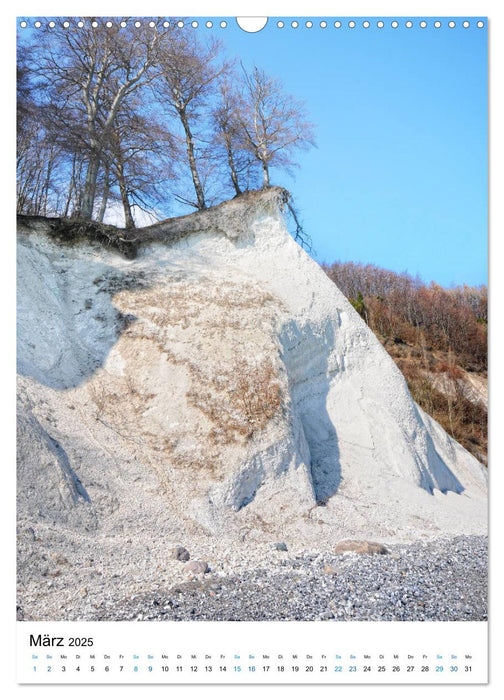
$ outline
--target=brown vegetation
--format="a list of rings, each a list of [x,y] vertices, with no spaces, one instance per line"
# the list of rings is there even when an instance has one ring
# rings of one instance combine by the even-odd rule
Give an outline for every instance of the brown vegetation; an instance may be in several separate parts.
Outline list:
[[[350,263],[336,263],[325,267],[325,271],[345,295],[381,341],[403,374],[415,401],[451,435],[482,462],[486,462],[487,444],[487,408],[485,398],[475,392],[473,379],[485,386],[487,373],[487,287],[470,287],[466,285],[447,289],[433,283],[427,285],[405,273],[399,274],[370,265]]]
[[[89,395],[95,407],[95,419],[124,438],[133,452],[148,460],[166,488],[170,488],[168,467],[208,473],[216,480],[224,478],[234,450],[255,437],[281,412],[287,400],[284,383],[285,379],[280,372],[272,328],[278,301],[255,285],[236,285],[229,281],[224,284],[206,278],[199,281],[176,280],[170,286],[143,288],[141,279],[137,288],[123,287],[113,297],[114,303],[131,322],[122,333],[120,350],[125,363],[123,376],[110,374],[104,370],[97,373],[89,385]],[[169,363],[174,383],[172,388],[143,380],[138,362],[140,355],[147,364]],[[166,417],[174,400],[182,407],[184,420],[173,424]],[[155,408],[160,398],[166,409],[158,421]],[[96,279],[101,289],[107,283],[116,289],[116,281]]]
[[[233,366],[213,377],[204,377],[202,372],[196,372],[193,390],[188,393],[188,400],[209,418],[213,426],[211,433],[212,441],[218,444],[226,444],[237,441],[241,437],[249,440],[255,432],[264,428],[282,406],[282,392],[275,367],[269,359],[250,361],[242,358]],[[205,379],[208,390],[204,391]]]

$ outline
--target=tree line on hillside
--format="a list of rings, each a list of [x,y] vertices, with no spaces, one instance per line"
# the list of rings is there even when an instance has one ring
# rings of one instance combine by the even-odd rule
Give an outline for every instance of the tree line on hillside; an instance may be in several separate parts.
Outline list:
[[[167,215],[167,207],[175,201],[198,210],[248,190],[271,186],[271,167],[289,170],[295,165],[295,153],[314,144],[313,125],[309,122],[304,104],[285,92],[281,82],[254,65],[251,69],[226,58],[222,44],[214,39],[202,40],[187,21],[167,20],[146,21],[60,18],[36,30],[22,30],[18,49],[17,84],[17,213],[36,215],[54,215],[103,222],[109,204],[120,201],[127,228],[134,228],[134,207]]]
[[[433,283],[426,285],[418,277],[414,278],[407,274],[399,274],[371,265],[337,262],[330,266],[323,266],[327,274],[336,284],[375,333],[402,372],[414,400],[452,436],[480,461],[486,464],[487,444],[487,411],[485,403],[472,394],[465,371],[486,373],[487,367],[487,344],[488,300],[486,287],[459,286],[447,289]]]
[[[374,332],[384,337],[394,338],[409,344],[426,344],[435,349],[456,354],[460,365],[469,370],[485,371],[487,367],[488,294],[486,286],[472,287],[465,285],[446,289],[435,283],[428,285],[406,273],[400,274],[371,265],[337,262],[332,265],[324,267],[325,271],[350,301]]]

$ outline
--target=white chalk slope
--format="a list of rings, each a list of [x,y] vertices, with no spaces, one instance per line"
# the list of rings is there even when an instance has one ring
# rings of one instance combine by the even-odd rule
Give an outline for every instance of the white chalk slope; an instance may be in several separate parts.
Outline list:
[[[152,554],[192,537],[207,559],[222,556],[231,541],[253,552],[254,544],[281,538],[291,546],[323,548],[343,537],[363,537],[385,541],[487,531],[487,483],[485,469],[414,403],[400,373],[379,342],[337,288],[289,235],[278,202],[278,193],[273,192],[221,204],[209,227],[195,228],[176,243],[147,243],[134,261],[87,242],[65,247],[49,239],[41,223],[38,231],[19,232],[18,333],[20,387],[19,520],[24,527],[38,526],[44,537],[72,537],[72,548],[86,547],[86,537],[100,538],[103,553],[128,540],[133,559],[122,567],[140,567],[146,578],[152,575],[144,555],[146,541]]]

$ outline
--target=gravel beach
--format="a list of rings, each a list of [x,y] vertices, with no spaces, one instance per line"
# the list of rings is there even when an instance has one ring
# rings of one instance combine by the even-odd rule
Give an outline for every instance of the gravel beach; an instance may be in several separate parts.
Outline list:
[[[98,620],[221,620],[225,621],[294,620],[343,620],[466,621],[487,619],[487,538],[482,536],[461,536],[451,539],[440,539],[429,542],[392,545],[387,555],[333,554],[318,554],[289,557],[288,553],[275,568],[264,567],[230,576],[216,576],[210,572],[169,590],[153,590],[116,603],[111,606],[100,605],[91,619]]]

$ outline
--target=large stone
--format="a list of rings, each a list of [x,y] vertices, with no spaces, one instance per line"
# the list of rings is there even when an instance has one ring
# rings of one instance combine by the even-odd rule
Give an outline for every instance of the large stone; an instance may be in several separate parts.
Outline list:
[[[385,546],[379,543],[367,541],[351,540],[344,540],[337,544],[334,549],[335,553],[353,552],[359,554],[388,554],[389,552]]]
[[[204,574],[210,571],[208,564],[204,561],[193,560],[186,563],[184,568],[189,572],[193,574]]]
[[[179,561],[188,561],[190,558],[190,554],[188,550],[182,546],[176,546],[171,551],[171,558],[175,559]]]

